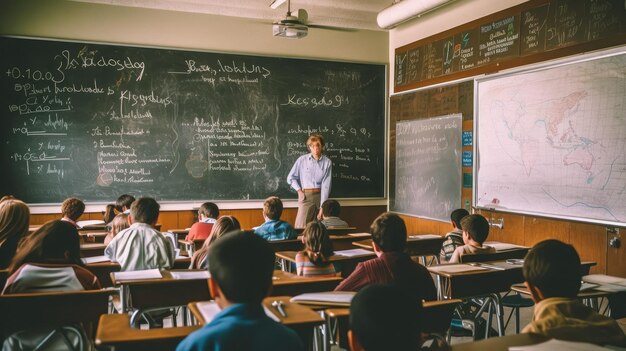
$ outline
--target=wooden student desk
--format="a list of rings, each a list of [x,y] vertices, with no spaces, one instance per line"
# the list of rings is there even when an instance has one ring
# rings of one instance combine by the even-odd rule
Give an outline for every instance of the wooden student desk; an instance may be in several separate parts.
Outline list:
[[[100,256],[104,255],[104,251],[107,246],[103,243],[85,243],[80,245],[81,256],[84,257],[89,257]]]
[[[305,349],[309,349],[308,345],[312,345],[314,331],[314,327],[324,325],[324,318],[311,309],[305,306],[290,302],[290,296],[275,296],[273,297],[268,297],[263,300],[263,304],[266,309],[275,316],[275,319],[284,325],[294,330],[300,337],[305,345]],[[188,307],[192,314],[201,325],[208,324],[219,311],[214,301],[190,302]],[[283,317],[271,304],[275,301],[282,301],[287,317]],[[247,337],[243,335],[240,337]]]
[[[120,264],[116,262],[107,261],[102,262],[92,263],[86,264],[86,268],[92,272],[99,280],[103,288],[104,287],[113,287],[114,285],[111,279],[111,272],[119,272],[121,269]],[[180,257],[175,260],[174,269],[187,269],[190,264],[190,257]]]
[[[444,237],[436,235],[415,235],[407,237],[407,240],[405,252],[411,256],[420,256],[424,265],[425,265],[425,256],[434,256],[437,263],[439,263],[439,257],[442,245],[445,239]],[[372,249],[372,239],[363,240],[351,243],[359,248]]]
[[[309,277],[299,276],[295,274],[278,270],[275,270],[272,283],[273,287],[270,296],[293,296],[305,293],[310,293],[328,291],[332,291],[342,281],[342,277]]]
[[[108,234],[107,232],[96,232],[90,231],[88,232],[79,232],[81,243],[85,244],[90,243],[96,243],[103,244],[105,239]]]
[[[487,350],[492,351],[508,351],[509,347],[518,346],[535,345],[549,340],[549,338],[543,335],[528,333],[521,334],[517,334],[499,337],[495,337],[478,341],[458,344],[445,348],[442,350],[457,351],[483,351]]]
[[[353,256],[346,256],[334,255],[328,258],[328,261],[332,263],[336,263],[340,264],[341,268],[341,277],[347,277],[355,268],[357,263],[371,259],[377,256],[372,252],[370,253],[361,255]],[[276,257],[290,263],[296,263],[295,258],[298,251],[284,251],[276,253]],[[286,264],[282,266],[288,268],[292,265]]]
[[[130,324],[130,316],[127,314],[103,314],[100,318],[95,341],[98,349],[105,348],[113,349],[117,351],[151,350],[156,351],[170,351],[175,349],[178,344],[188,335],[201,327],[198,325],[168,328],[144,329],[132,328]]]

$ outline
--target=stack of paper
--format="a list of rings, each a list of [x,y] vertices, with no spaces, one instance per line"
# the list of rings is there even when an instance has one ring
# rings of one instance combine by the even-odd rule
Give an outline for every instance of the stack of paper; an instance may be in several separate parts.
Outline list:
[[[356,293],[354,292],[321,292],[319,293],[307,293],[295,296],[289,301],[304,304],[323,305],[336,306],[342,306],[346,307],[350,305],[352,299]]]
[[[173,279],[182,280],[195,280],[208,279],[210,276],[209,272],[205,270],[201,270],[203,271],[174,271],[170,272],[171,275]]]
[[[91,226],[99,225],[103,225],[106,223],[102,220],[83,220],[81,221],[77,221],[76,224],[81,228]]]
[[[485,242],[484,245],[490,246],[495,248],[497,252],[498,251],[506,251],[510,250],[523,249],[527,248],[527,247],[519,245],[507,243],[495,242]]]
[[[151,269],[149,270],[126,271],[124,272],[115,272],[113,273],[115,280],[119,281],[130,280],[138,280],[159,279],[163,277],[158,269]]]
[[[109,262],[110,260],[108,257],[104,256],[95,256],[91,257],[88,257],[82,258],[83,262],[86,264],[104,262]]]

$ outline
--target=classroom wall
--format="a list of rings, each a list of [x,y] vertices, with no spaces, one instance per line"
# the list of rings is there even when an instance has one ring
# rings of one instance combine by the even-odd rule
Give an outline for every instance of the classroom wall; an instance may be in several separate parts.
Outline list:
[[[477,211],[490,220],[504,219],[504,229],[491,228],[489,240],[507,242],[530,246],[546,239],[558,239],[572,244],[578,251],[583,261],[595,261],[598,265],[592,268],[591,273],[602,273],[626,277],[626,248],[624,244],[617,248],[613,248],[608,245],[610,239],[623,237],[626,232],[626,228],[621,228],[621,234],[612,232],[610,228],[600,225],[522,215],[488,211]],[[456,2],[434,12],[403,24],[390,32],[389,47],[390,76],[393,77],[394,49],[491,14],[517,5],[527,1],[513,0],[487,1],[480,0],[466,0]],[[444,234],[452,229],[451,224],[408,216],[403,216],[407,224],[408,232],[415,234]],[[471,197],[471,189],[463,189],[463,198]],[[393,81],[389,81],[389,90],[393,92]]]
[[[26,36],[102,42],[146,46],[150,46],[286,57],[295,57],[343,61],[377,63],[388,64],[388,33],[384,31],[368,31],[342,32],[312,29],[306,38],[298,40],[276,38],[271,35],[271,25],[254,20],[201,14],[84,3],[71,1],[23,0],[3,0],[0,4],[0,35]],[[200,203],[163,203],[162,220],[165,228],[179,228],[188,226],[186,216],[191,208],[198,207]],[[254,227],[263,221],[259,211],[263,202],[231,203],[219,204],[229,209],[246,208],[240,211],[242,217],[248,218],[248,212],[255,213],[249,221]],[[58,216],[60,205],[40,207],[33,207],[33,223],[39,223]],[[376,213],[384,212],[386,200],[362,201],[346,201],[347,206],[375,205]],[[99,211],[104,208],[104,204],[88,205],[87,211],[94,214],[85,216],[100,219]],[[295,201],[286,201],[287,213],[295,212]],[[370,221],[376,217],[364,216]],[[261,2],[259,6],[267,6]]]

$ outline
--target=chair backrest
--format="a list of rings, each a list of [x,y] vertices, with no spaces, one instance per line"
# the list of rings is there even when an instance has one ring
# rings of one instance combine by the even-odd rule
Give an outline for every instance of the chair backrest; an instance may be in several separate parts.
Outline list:
[[[447,300],[428,301],[424,303],[423,314],[423,318],[420,319],[428,322],[423,327],[425,333],[435,333],[444,335],[450,327],[450,326],[455,308],[463,301],[459,299],[451,299]]]
[[[474,254],[465,254],[460,257],[460,261],[463,263],[479,262],[496,261],[504,260],[509,259],[523,259],[526,255],[529,249],[517,249],[515,250],[501,251],[496,253]]]
[[[5,335],[15,331],[40,327],[54,327],[80,323],[92,323],[95,327],[101,314],[106,314],[108,310],[109,295],[114,292],[110,290],[89,290],[87,291],[59,292],[39,293],[9,294],[0,296],[0,329]]]
[[[211,296],[208,287],[207,279],[180,279],[178,280],[168,280],[144,282],[139,281],[135,283],[126,283],[130,299],[130,306],[136,309],[143,310],[162,307],[182,306],[194,301],[199,301],[210,300]]]
[[[274,252],[289,251],[301,251],[303,248],[303,242],[299,239],[289,239],[285,240],[277,240],[268,242],[274,251]]]

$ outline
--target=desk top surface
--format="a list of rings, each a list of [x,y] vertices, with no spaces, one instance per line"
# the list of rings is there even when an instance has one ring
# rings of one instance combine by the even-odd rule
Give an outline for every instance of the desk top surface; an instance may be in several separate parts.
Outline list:
[[[182,338],[201,327],[200,325],[171,328],[141,329],[132,328],[130,325],[130,315],[126,314],[106,314],[101,315],[96,335],[96,345],[113,345],[133,343],[148,340],[169,338],[174,337],[178,337]]]
[[[351,256],[347,256],[333,255],[328,258],[328,262],[335,262],[355,260],[364,260],[376,257],[375,253],[371,251],[371,253],[359,255]],[[295,262],[295,257],[298,251],[281,251],[275,253],[278,258],[284,259],[291,262]]]
[[[455,351],[482,351],[486,350],[493,351],[508,351],[509,347],[516,346],[534,345],[549,340],[549,338],[545,336],[537,334],[524,333],[524,334],[509,335],[501,337],[495,337],[475,342],[468,342],[454,345],[448,348],[448,350]]]

